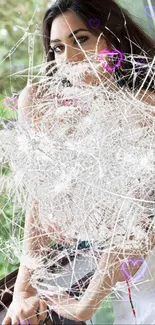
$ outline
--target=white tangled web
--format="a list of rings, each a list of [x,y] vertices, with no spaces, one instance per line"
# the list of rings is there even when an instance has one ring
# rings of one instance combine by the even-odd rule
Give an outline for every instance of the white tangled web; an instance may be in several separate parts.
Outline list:
[[[35,85],[32,105],[26,110],[19,112],[19,121],[13,129],[1,131],[0,148],[0,156],[8,161],[12,172],[7,184],[8,196],[23,210],[27,210],[27,214],[33,215],[31,229],[25,233],[25,242],[22,255],[15,240],[10,239],[10,247],[22,263],[34,271],[31,280],[33,286],[39,291],[46,287],[49,279],[55,283],[60,274],[65,276],[65,271],[58,261],[63,257],[69,260],[77,254],[85,254],[97,262],[100,254],[103,250],[108,251],[132,248],[140,249],[144,243],[147,251],[150,240],[150,236],[155,230],[154,220],[155,208],[154,202],[155,198],[155,151],[154,106],[139,99],[137,92],[118,88],[113,78],[109,78],[105,69],[105,80],[101,80],[97,73],[98,63],[83,62],[78,64],[65,64],[59,67],[58,71],[51,77],[41,74],[40,81]],[[84,83],[85,74],[98,76],[99,84],[93,85]],[[81,241],[86,241],[91,247],[77,251],[78,246]],[[58,250],[58,246],[53,246],[53,251],[50,247],[50,241],[65,246],[63,250]],[[21,220],[13,220],[13,227],[19,226]],[[68,282],[63,281],[63,290],[68,288]],[[50,259],[46,257],[49,251],[51,251]],[[97,266],[93,264],[92,269]],[[42,279],[44,284],[40,285]]]
[[[155,146],[154,107],[139,98],[140,90],[133,87],[132,91],[122,88],[118,88],[116,81],[113,77],[116,72],[110,74],[102,68],[103,78],[101,78],[101,62],[96,62],[91,54],[85,53],[86,60],[81,63],[71,64],[62,64],[55,73],[55,66],[50,68],[53,75],[45,74],[46,63],[37,75],[39,81],[34,84],[34,91],[27,109],[20,110],[18,123],[12,128],[1,131],[0,144],[0,160],[8,163],[11,169],[11,174],[7,179],[6,185],[8,201],[12,201],[19,211],[26,211],[26,216],[30,221],[30,227],[26,228],[24,238],[20,235],[16,237],[16,230],[23,231],[22,220],[22,214],[13,214],[11,222],[12,232],[8,241],[0,242],[0,250],[10,262],[14,262],[14,257],[24,265],[33,270],[33,274],[30,279],[32,285],[39,292],[50,296],[57,292],[67,290],[83,276],[94,271],[97,267],[102,252],[118,251],[128,249],[139,249],[145,245],[145,252],[149,251],[150,238],[155,229],[154,221],[155,207],[155,172]],[[153,84],[155,69],[155,63],[146,57],[144,52],[140,57],[123,53],[125,60],[133,65],[133,69],[129,73],[135,82],[138,77],[143,74],[144,66]],[[26,32],[21,41],[29,37],[29,52],[30,62],[28,78],[29,83],[33,82],[34,66],[33,68],[34,35]],[[98,85],[84,82],[87,77],[91,77],[98,81]],[[0,192],[4,190],[4,180],[1,176],[0,183]],[[136,63],[145,56],[145,63]],[[6,224],[10,222],[6,217]],[[135,67],[139,64],[139,70]],[[146,89],[144,96],[148,93]]]

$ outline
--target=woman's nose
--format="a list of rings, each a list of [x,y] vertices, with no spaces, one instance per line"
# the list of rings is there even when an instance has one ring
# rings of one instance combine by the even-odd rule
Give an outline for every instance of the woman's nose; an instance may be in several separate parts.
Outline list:
[[[66,46],[65,53],[65,61],[72,62],[76,62],[83,61],[84,57],[84,55],[80,49],[75,48],[72,46]]]

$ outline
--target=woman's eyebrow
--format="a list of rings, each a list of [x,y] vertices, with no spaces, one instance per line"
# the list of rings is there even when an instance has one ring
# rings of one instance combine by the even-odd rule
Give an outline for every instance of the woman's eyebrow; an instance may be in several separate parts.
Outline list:
[[[71,34],[69,34],[68,38],[70,38],[77,34],[78,32],[83,31],[89,31],[86,29],[81,29],[83,28],[73,31]],[[60,39],[53,39],[55,40],[50,40],[50,43],[55,43],[61,41]]]

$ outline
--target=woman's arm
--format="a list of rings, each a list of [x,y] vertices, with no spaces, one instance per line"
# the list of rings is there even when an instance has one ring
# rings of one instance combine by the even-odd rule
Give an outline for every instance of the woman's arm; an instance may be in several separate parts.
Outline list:
[[[97,269],[86,291],[80,301],[76,300],[77,299],[72,298],[66,294],[60,297],[57,296],[47,297],[44,298],[46,302],[50,307],[52,309],[57,313],[63,317],[76,321],[85,321],[91,319],[93,315],[98,308],[104,298],[111,292],[112,288],[115,284],[117,282],[117,278],[114,270],[118,268],[118,261],[114,262],[114,256],[107,253],[104,253],[101,258]],[[39,296],[43,299],[42,295]],[[116,267],[110,267],[113,265]]]
[[[27,291],[30,293],[35,294],[35,289],[30,285],[29,281],[34,269],[36,268],[36,266],[32,264],[31,259],[32,255],[36,257],[42,255],[40,254],[45,254],[44,252],[46,251],[51,240],[51,238],[41,229],[40,224],[38,228],[38,209],[36,201],[33,208],[31,212],[26,212],[25,221],[24,237],[23,244],[23,248],[22,253],[21,262],[16,282],[14,290],[14,293],[20,292]],[[28,266],[29,256],[30,258],[30,263]]]
[[[42,251],[47,248],[48,245],[51,240],[51,238],[46,235],[46,233],[41,230],[41,226],[38,222],[38,207],[37,202],[34,202],[34,207],[33,205],[32,211],[26,211],[25,221],[24,236],[22,255],[21,263],[19,269],[17,278],[14,289],[14,294],[21,292],[27,292],[34,296],[36,291],[31,285],[29,281],[33,271],[30,264],[30,268],[24,265],[26,255],[35,255],[40,254],[42,248]],[[33,118],[32,113],[33,108],[33,104],[37,95],[37,87],[30,87],[26,86],[21,93],[18,100],[18,118],[20,123],[27,121]]]
[[[114,271],[114,264],[111,268],[113,256],[107,253],[104,253],[101,258],[97,269],[84,295],[80,301],[79,304],[79,314],[80,318],[84,321],[91,319],[93,315],[98,308],[104,298],[111,292],[112,288],[116,283],[117,279],[116,275]],[[117,269],[117,263],[115,263],[115,269]]]
[[[18,119],[21,124],[27,122],[28,122],[34,126],[36,126],[39,120],[38,111],[35,110],[36,102],[37,100],[40,96],[40,94],[38,94],[38,86],[26,86],[21,92],[19,97],[18,100]]]
[[[14,288],[14,296],[17,295],[19,295],[21,293],[29,294],[30,296],[34,296],[36,292],[36,291],[32,286],[29,281],[30,278],[32,274],[32,270],[29,270],[27,267],[20,265],[16,281]]]
[[[108,253],[104,253],[101,258],[97,269],[90,283],[80,302],[66,294],[59,296],[49,296],[44,298],[49,307],[63,317],[76,321],[85,321],[91,319],[93,315],[96,311],[104,298],[110,293],[114,285],[119,281],[126,281],[126,276],[123,270],[123,263],[126,263],[126,270],[131,277],[133,277],[143,262],[146,256],[145,247],[141,247],[141,249],[133,250],[115,250],[109,254]],[[139,263],[128,264],[127,260],[137,261],[140,260]],[[42,299],[44,297],[40,295]]]
[[[13,297],[12,302],[8,309],[3,321],[3,325],[17,324],[21,324],[29,321],[30,324],[38,325],[41,320],[43,323],[47,316],[47,304],[37,297],[36,296],[36,291],[30,283],[31,278],[33,270],[32,263],[30,265],[24,266],[24,258],[20,266],[17,278],[14,289]],[[26,214],[25,221],[24,237],[23,246],[23,256],[25,253],[25,257],[31,253],[32,254],[38,252],[40,244],[38,240],[42,238],[38,236],[38,232],[35,232],[33,221],[35,223],[37,215],[33,212],[34,208],[33,208],[32,212]],[[37,238],[37,241],[34,239]]]

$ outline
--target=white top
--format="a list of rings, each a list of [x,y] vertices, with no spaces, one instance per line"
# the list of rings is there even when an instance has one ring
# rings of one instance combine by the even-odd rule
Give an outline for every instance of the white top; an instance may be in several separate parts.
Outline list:
[[[115,286],[111,295],[114,311],[115,317],[114,324],[120,325],[143,324],[151,325],[149,324],[155,324],[155,256],[154,258],[155,252],[155,246],[139,269],[138,271],[130,281],[131,296],[135,311],[136,311],[136,318],[134,317],[129,299],[127,286],[126,282],[118,282]]]

